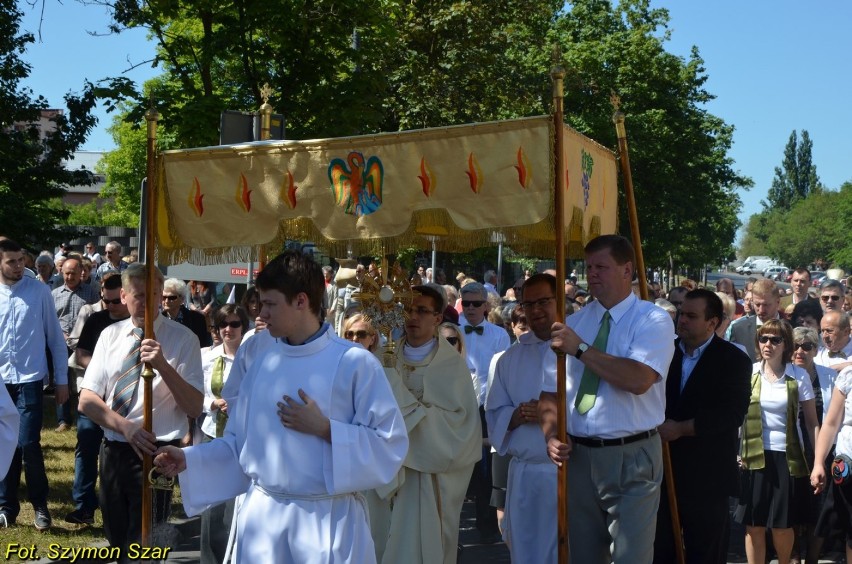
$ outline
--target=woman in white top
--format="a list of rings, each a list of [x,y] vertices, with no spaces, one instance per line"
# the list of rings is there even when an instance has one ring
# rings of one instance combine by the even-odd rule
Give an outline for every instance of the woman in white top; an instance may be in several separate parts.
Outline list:
[[[204,405],[205,417],[201,427],[204,443],[222,436],[227,420],[228,403],[221,397],[222,389],[229,376],[235,355],[249,324],[248,315],[243,308],[234,304],[226,304],[214,312],[214,330],[218,333],[222,343],[205,352],[202,357],[202,367],[204,375]],[[203,564],[224,562],[233,511],[234,501],[227,502],[213,506],[202,513],[201,526],[200,560]]]
[[[813,445],[818,429],[813,390],[807,373],[790,362],[793,354],[793,334],[791,325],[785,320],[769,320],[757,329],[756,340],[760,360],[754,364],[751,399],[742,431],[742,451],[743,481],[739,504],[734,515],[735,520],[746,527],[746,551],[749,564],[764,564],[766,551],[765,540],[766,528],[771,529],[773,542],[778,556],[779,564],[789,564],[794,538],[793,527],[804,522],[809,492],[807,480],[808,470],[798,431],[797,418],[800,405],[804,414],[809,438]]]

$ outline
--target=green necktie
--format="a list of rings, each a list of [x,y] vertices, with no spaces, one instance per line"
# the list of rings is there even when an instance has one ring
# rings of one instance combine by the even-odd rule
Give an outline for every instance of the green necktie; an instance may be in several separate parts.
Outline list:
[[[224,384],[224,378],[225,356],[220,356],[215,360],[212,368],[211,389],[212,393],[217,399],[221,399],[221,394]],[[216,411],[216,437],[222,437],[227,420],[227,415],[220,410]]]
[[[589,368],[585,366],[579,388],[578,393],[575,399],[575,407],[580,414],[584,415],[594,406],[599,383],[599,377]],[[609,311],[605,311],[600,328],[594,341],[592,347],[602,352],[606,351],[610,328],[610,321],[611,317]]]

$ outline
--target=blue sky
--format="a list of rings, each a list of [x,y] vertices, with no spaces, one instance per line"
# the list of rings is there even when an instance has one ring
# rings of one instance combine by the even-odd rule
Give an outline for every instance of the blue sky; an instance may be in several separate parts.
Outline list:
[[[790,0],[652,0],[652,5],[669,9],[671,37],[666,50],[686,58],[693,44],[699,47],[708,77],[706,89],[718,97],[708,105],[708,110],[736,127],[732,152],[736,169],[756,182],[752,190],[740,193],[744,204],[741,220],[759,211],[792,130],[808,130],[814,143],[813,159],[822,183],[831,190],[852,179],[850,144],[843,136],[850,120],[845,101],[849,99],[852,82],[848,57],[852,50],[852,36],[848,28],[852,15],[852,2],[841,0],[806,2]],[[86,31],[105,32],[108,17],[103,7],[83,6],[74,0],[46,1],[41,43],[31,44],[24,58],[34,67],[26,84],[56,107],[63,107],[63,95],[70,90],[79,91],[85,78],[92,81],[122,74],[140,83],[157,73],[147,64],[127,70],[153,57],[153,48],[142,31],[107,37],[90,37]],[[99,125],[83,148],[90,150],[112,149],[114,144],[106,131],[112,117],[101,111]],[[40,14],[23,2],[19,4],[26,14],[22,29],[36,33]]]

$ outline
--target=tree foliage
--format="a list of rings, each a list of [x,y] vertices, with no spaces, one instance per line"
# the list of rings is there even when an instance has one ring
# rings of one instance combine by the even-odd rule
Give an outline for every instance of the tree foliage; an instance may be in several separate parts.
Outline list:
[[[276,111],[285,114],[288,138],[310,138],[438,126],[543,114],[550,110],[551,45],[560,44],[568,74],[566,85],[566,114],[572,126],[609,147],[616,147],[609,93],[618,92],[628,119],[632,166],[646,261],[650,267],[674,262],[694,267],[731,256],[740,202],[736,189],[749,187],[752,181],[735,171],[728,155],[734,128],[702,107],[714,97],[703,88],[707,77],[697,48],[686,60],[666,52],[668,13],[663,9],[651,9],[649,0],[625,0],[614,6],[607,0],[578,0],[568,5],[559,0],[286,0],[262,3],[246,0],[191,2],[180,0],[97,0],[113,9],[113,31],[139,27],[147,29],[157,44],[157,60],[164,73],[146,85],[176,146],[215,145],[220,110],[228,109],[256,110],[262,102],[259,86],[268,81],[275,93],[271,101]],[[132,99],[126,119],[138,123],[149,101],[119,79],[109,85]],[[628,232],[626,214],[621,216],[622,231]],[[108,178],[119,163],[107,163]]]
[[[815,166],[812,161],[812,142],[806,129],[802,131],[800,143],[797,138],[797,131],[793,130],[785,148],[782,166],[775,168],[775,175],[767,196],[767,201],[762,202],[765,209],[771,209],[790,210],[797,201],[802,200],[821,189]]]
[[[805,198],[796,200],[789,210],[769,209],[750,217],[741,254],[767,254],[792,267],[816,265],[830,265],[846,269],[852,268],[852,243],[847,232],[852,220],[852,182],[846,182],[836,191],[822,189],[812,192]],[[745,243],[750,241],[751,245],[747,249]]]
[[[21,82],[29,75],[30,67],[22,58],[28,44],[34,41],[32,34],[20,33],[21,14],[14,0],[0,0],[0,172],[0,224],[3,234],[24,244],[36,247],[52,246],[72,235],[69,229],[56,226],[64,221],[69,213],[57,202],[69,185],[88,185],[92,180],[88,171],[68,171],[63,165],[83,142],[97,119],[90,113],[96,101],[91,85],[87,83],[81,95],[66,94],[67,113],[51,117],[48,127],[55,129],[40,137],[39,121],[42,110],[50,109],[46,99],[21,86]]]

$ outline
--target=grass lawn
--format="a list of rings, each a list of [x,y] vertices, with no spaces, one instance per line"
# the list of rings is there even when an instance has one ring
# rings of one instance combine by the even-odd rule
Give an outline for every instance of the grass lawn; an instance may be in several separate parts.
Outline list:
[[[94,526],[88,526],[71,524],[64,521],[65,515],[74,510],[72,491],[74,476],[74,454],[76,442],[76,428],[61,433],[54,431],[56,425],[55,405],[52,396],[45,396],[44,409],[44,423],[41,438],[50,493],[47,504],[54,524],[48,532],[38,532],[33,525],[34,512],[26,497],[25,479],[22,472],[20,495],[21,509],[16,525],[5,529],[0,528],[0,561],[18,562],[47,557],[50,545],[54,543],[62,547],[79,547],[106,544],[101,513],[96,510]],[[30,555],[9,553],[9,548],[17,543],[22,547],[35,547],[37,554]],[[183,515],[177,488],[173,500],[173,515]]]

